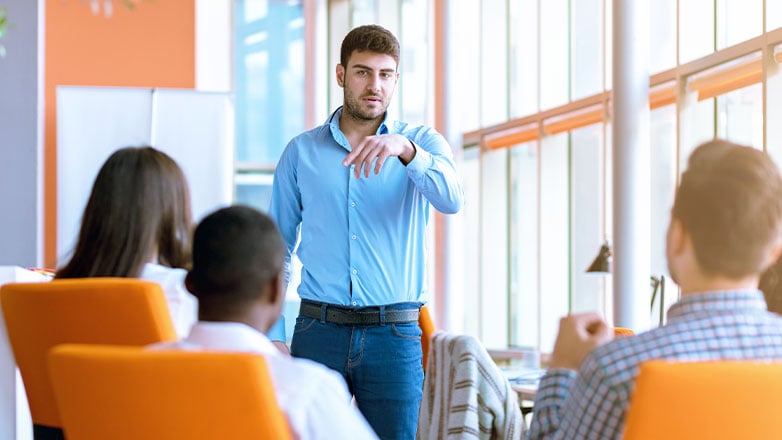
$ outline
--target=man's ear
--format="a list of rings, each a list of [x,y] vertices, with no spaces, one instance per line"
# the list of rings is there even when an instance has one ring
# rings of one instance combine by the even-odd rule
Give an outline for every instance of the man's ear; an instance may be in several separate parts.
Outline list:
[[[270,280],[266,288],[267,292],[266,298],[269,304],[276,304],[279,302],[284,302],[284,296],[285,290],[284,283],[282,282],[281,273],[278,273]]]
[[[684,227],[683,223],[673,216],[670,221],[668,236],[668,252],[672,255],[679,255],[683,252],[687,242],[688,234]]]
[[[773,245],[767,259],[764,263],[764,271],[770,267],[775,263],[776,263],[782,254],[782,239],[778,239]]]
[[[192,283],[191,274],[192,273],[188,272],[185,277],[184,282],[186,288],[189,292],[195,296],[197,296],[195,291],[193,288]]]
[[[340,87],[344,87],[344,85],[345,67],[342,65],[338,63],[336,66],[336,74],[337,82]]]

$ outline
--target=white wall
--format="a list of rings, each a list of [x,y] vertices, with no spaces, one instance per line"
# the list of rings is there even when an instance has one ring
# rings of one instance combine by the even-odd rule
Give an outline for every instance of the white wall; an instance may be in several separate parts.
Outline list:
[[[43,1],[19,0],[10,0],[1,2],[7,8],[9,20],[8,33],[0,42],[6,49],[7,55],[0,59],[0,204],[0,264],[27,266],[37,266],[41,265],[42,243],[41,199],[42,177],[41,170],[43,90],[43,56],[40,47],[43,43]]]
[[[234,1],[196,0],[195,4],[196,8],[195,39],[196,89],[203,91],[230,91],[233,87],[232,75],[233,69],[233,33],[232,22]]]

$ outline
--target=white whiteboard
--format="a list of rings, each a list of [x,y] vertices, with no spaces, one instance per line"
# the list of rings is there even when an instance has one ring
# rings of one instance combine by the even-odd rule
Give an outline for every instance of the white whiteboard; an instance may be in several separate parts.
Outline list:
[[[190,187],[194,219],[198,220],[213,210],[231,203],[233,196],[233,173],[234,151],[233,105],[230,94],[168,89],[61,86],[57,87],[57,245],[58,267],[67,261],[78,234],[82,214],[98,171],[107,158],[117,149],[128,146],[151,145],[170,155],[183,169]]]

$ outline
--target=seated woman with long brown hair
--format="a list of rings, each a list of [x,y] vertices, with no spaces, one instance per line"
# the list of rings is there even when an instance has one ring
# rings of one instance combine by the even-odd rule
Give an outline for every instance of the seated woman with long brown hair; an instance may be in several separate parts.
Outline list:
[[[180,336],[186,335],[197,318],[197,301],[185,288],[184,279],[191,262],[190,254],[191,236],[193,227],[188,186],[184,173],[173,159],[159,150],[147,146],[122,148],[113,153],[102,166],[96,178],[82,218],[79,235],[69,262],[57,270],[55,278],[110,277],[133,277],[158,282],[165,293],[175,329]]]

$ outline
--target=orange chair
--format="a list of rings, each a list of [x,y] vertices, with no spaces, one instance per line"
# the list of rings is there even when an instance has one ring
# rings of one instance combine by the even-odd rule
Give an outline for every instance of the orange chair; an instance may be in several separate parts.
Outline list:
[[[436,330],[428,309],[426,305],[420,308],[419,319],[419,326],[422,331],[421,341],[423,358],[422,362],[424,371],[426,371],[429,348],[431,342],[432,336]]]
[[[624,440],[664,439],[668,440],[687,439],[782,439],[782,425],[776,421],[782,411],[782,362],[741,361],[685,362],[654,360],[641,365],[627,415]]]
[[[65,344],[54,348],[49,354],[49,372],[62,418],[65,435],[68,440],[111,439],[115,440],[158,439],[290,439],[291,435],[285,416],[277,404],[273,387],[264,358],[259,354],[205,351],[155,350],[132,347],[73,344]]]
[[[614,327],[614,336],[617,337],[623,337],[634,336],[635,334],[633,330],[628,328],[620,327]]]
[[[10,342],[27,394],[36,440],[61,437],[60,422],[46,368],[46,356],[50,348],[61,343],[95,343],[129,345],[144,345],[156,342],[175,340],[176,336],[163,292],[158,284],[131,278],[86,278],[59,280],[42,283],[10,283],[0,287],[0,299]]]

